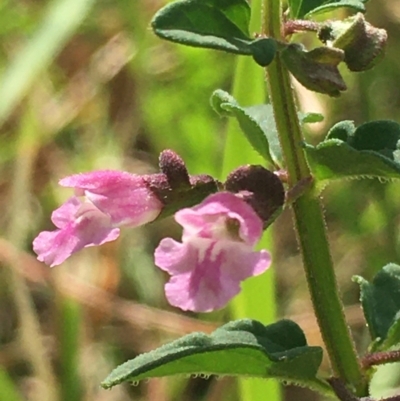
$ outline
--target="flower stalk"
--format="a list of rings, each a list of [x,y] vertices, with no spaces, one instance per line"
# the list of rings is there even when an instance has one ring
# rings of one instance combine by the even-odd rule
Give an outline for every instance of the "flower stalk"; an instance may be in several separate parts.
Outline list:
[[[366,396],[367,387],[344,314],[343,308],[340,298],[326,233],[326,229],[322,210],[318,197],[312,187],[292,204],[297,235],[302,255],[304,267],[313,305],[323,339],[329,355],[334,375],[338,376],[360,396]],[[283,63],[279,53],[277,53],[274,60],[266,69],[270,98],[273,108],[280,142],[288,173],[288,181],[289,189],[311,175],[302,146],[303,139],[290,80],[288,72]],[[282,40],[281,25],[281,2],[277,0],[264,0],[264,35]]]

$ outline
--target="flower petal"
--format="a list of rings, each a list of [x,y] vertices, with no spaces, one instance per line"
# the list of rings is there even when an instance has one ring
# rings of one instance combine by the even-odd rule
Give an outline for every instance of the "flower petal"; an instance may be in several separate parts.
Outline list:
[[[54,223],[57,228],[62,228],[75,219],[75,216],[82,204],[82,202],[76,197],[71,197],[63,204],[57,209],[53,211],[51,218],[52,222]]]
[[[81,204],[75,216],[70,216],[71,220],[67,223],[66,219],[62,228],[51,232],[47,231],[42,232],[33,240],[33,248],[39,259],[52,267],[60,264],[73,254],[85,247],[100,245],[106,242],[115,240],[119,235],[119,229],[111,226],[109,217],[101,212],[89,203]],[[67,201],[59,210],[63,208],[64,205],[67,210],[70,206]]]
[[[172,275],[177,274],[181,274],[190,271],[196,263],[197,253],[193,252],[193,248],[189,247],[170,238],[164,238],[156,249],[154,254],[155,258],[155,263],[158,267]]]
[[[224,307],[240,290],[240,282],[248,277],[260,274],[269,267],[271,260],[269,253],[265,251],[253,252],[251,248],[245,244],[231,241],[212,241],[208,239],[198,238],[188,243],[180,244],[168,238],[162,241],[156,252],[156,265],[174,275],[165,286],[166,295],[170,304],[186,310],[201,312],[207,312]]]
[[[175,214],[175,218],[178,223],[184,227],[183,241],[193,236],[200,236],[206,238],[216,238],[215,229],[216,224],[218,225],[220,217],[234,219],[239,222],[239,234],[242,240],[250,245],[254,245],[260,238],[262,233],[262,222],[254,210],[248,204],[238,197],[231,193],[227,192],[221,192],[208,196],[202,203],[197,206],[180,210]]]
[[[74,175],[60,180],[59,185],[76,188],[77,193],[84,192],[85,196],[99,209],[110,216],[114,225],[131,225],[138,226],[154,220],[160,212],[163,206],[159,199],[152,193],[141,176],[119,171],[104,170]]]

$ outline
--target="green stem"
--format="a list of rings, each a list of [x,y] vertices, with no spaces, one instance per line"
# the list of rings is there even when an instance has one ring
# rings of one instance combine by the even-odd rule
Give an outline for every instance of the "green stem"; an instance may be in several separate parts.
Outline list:
[[[303,260],[307,280],[315,312],[324,342],[326,346],[334,373],[355,389],[358,396],[365,396],[367,388],[344,314],[343,308],[340,298],[329,247],[324,219],[319,199],[312,188],[293,203],[294,220]],[[280,141],[289,177],[288,182],[290,188],[300,181],[306,179],[311,175],[302,146],[303,139],[288,71],[285,67],[278,52],[274,60],[267,69],[267,74],[270,97],[273,108]],[[282,40],[281,33],[281,6],[279,0],[264,0],[265,23],[264,32],[267,36]]]

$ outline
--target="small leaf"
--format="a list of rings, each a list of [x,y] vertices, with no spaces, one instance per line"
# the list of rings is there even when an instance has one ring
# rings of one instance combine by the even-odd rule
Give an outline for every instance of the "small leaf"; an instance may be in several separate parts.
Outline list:
[[[399,341],[400,297],[400,266],[395,264],[387,264],[383,269],[378,272],[371,283],[359,276],[356,276],[352,279],[359,284],[361,293],[360,299],[372,338],[378,344],[383,345],[386,339],[388,341],[385,345],[393,345],[393,340]]]
[[[356,128],[353,122],[345,120],[335,124],[329,131],[325,140],[315,147],[309,145],[305,147],[310,166],[318,182],[317,186],[321,189],[331,180],[346,178],[363,178],[400,179],[400,150],[398,146],[400,139],[400,124],[389,120],[378,120],[366,123]]]
[[[324,3],[324,0],[288,0],[289,5],[290,9],[290,15],[292,19],[303,19],[307,13],[315,8],[319,7],[320,5]]]
[[[220,116],[235,117],[238,121],[240,126],[253,148],[259,152],[262,157],[273,166],[283,167],[283,158],[274,118],[272,106],[268,104],[245,107],[241,107],[233,97],[227,92],[220,90],[216,90],[212,95],[210,101],[213,108]],[[323,116],[318,113],[306,113],[298,112],[299,118],[303,124],[323,121]]]
[[[349,144],[353,147],[359,150],[371,150],[379,152],[393,160],[397,160],[396,159],[400,137],[400,124],[390,120],[377,120],[363,124],[356,129],[349,139]]]
[[[308,124],[321,122],[324,120],[324,116],[323,115],[319,113],[311,112],[303,113],[299,112],[298,114],[302,124]]]
[[[272,108],[270,105],[261,105],[242,108],[233,97],[226,92],[221,90],[216,90],[211,97],[211,103],[216,112],[222,116],[232,116],[236,118],[240,126],[253,148],[272,165],[276,164],[280,165],[282,159]]]
[[[338,123],[333,126],[329,131],[326,137],[326,139],[340,139],[341,141],[348,142],[349,139],[353,134],[356,128],[355,127],[354,122],[349,120],[345,120]]]
[[[380,348],[380,350],[386,350],[400,343],[400,319],[397,319],[389,329],[385,340],[382,344]]]
[[[352,8],[356,11],[365,12],[365,8],[364,4],[368,0],[289,0],[290,11],[290,15],[292,19],[301,19],[306,18],[314,14],[330,11],[337,8],[346,7]]]
[[[251,47],[253,58],[259,66],[265,67],[269,65],[273,61],[277,48],[276,41],[270,38],[260,38],[255,40],[251,43]]]
[[[388,179],[400,179],[400,165],[383,156],[379,153],[367,150],[363,151],[358,151],[339,139],[329,139],[324,141],[315,147],[306,144],[305,149],[310,166],[314,176],[317,180],[317,186],[320,191],[331,181],[341,179],[377,178]]]
[[[306,13],[305,17],[307,18],[314,15],[332,11],[336,9],[346,7],[351,9],[356,12],[364,12],[366,11],[364,3],[367,1],[365,0],[341,0],[335,1],[326,1],[320,6],[313,9]]]
[[[203,333],[192,333],[150,352],[140,355],[118,367],[101,383],[104,388],[109,388],[126,381],[136,381],[149,378],[168,376],[179,374],[234,375],[242,375],[265,378],[272,377],[293,382],[304,385],[315,380],[315,376],[322,360],[322,348],[307,346],[304,334],[297,324],[288,320],[283,320],[267,327],[256,321],[248,319],[244,319],[228,323],[216,330],[210,336]]]

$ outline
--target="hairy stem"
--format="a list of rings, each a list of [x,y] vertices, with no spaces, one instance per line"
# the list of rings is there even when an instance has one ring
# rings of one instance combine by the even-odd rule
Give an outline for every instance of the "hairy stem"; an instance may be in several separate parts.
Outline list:
[[[344,314],[343,307],[340,299],[328,243],[324,218],[319,199],[312,187],[296,200],[292,205],[297,235],[302,255],[305,272],[315,312],[326,348],[328,352],[334,374],[342,379],[355,390],[356,394],[360,396],[366,395],[367,388]],[[288,173],[288,181],[289,187],[293,187],[297,184],[311,175],[302,146],[303,139],[290,80],[289,74],[278,52],[274,60],[267,69],[267,75],[270,97],[273,108],[280,141]],[[281,40],[281,6],[279,0],[264,0],[264,10],[265,14],[264,31],[265,35]]]

